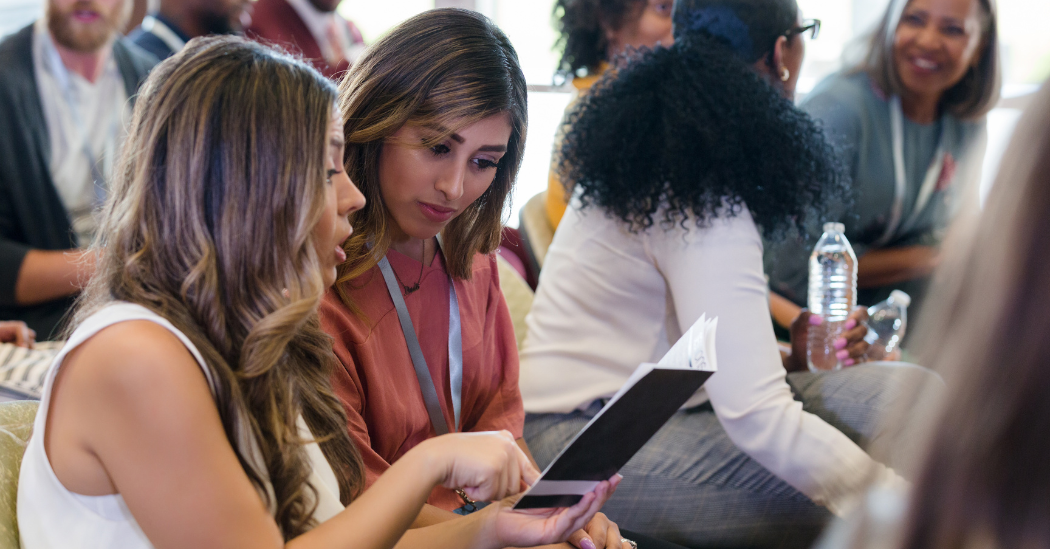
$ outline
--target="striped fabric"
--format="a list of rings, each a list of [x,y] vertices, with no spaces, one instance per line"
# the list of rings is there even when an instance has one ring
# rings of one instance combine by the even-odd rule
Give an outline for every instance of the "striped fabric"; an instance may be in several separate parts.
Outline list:
[[[0,391],[24,398],[39,399],[46,374],[54,358],[65,343],[61,341],[38,342],[32,350],[5,343],[0,344]]]

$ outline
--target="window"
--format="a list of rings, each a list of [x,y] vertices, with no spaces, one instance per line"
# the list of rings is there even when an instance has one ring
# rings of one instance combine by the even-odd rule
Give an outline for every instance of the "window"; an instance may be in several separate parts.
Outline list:
[[[19,30],[35,20],[42,14],[42,0],[0,0],[0,37],[2,37]]]
[[[843,55],[851,52],[851,47],[863,46],[864,38],[878,22],[887,8],[890,0],[797,0],[804,16],[819,18],[823,22],[820,38],[807,44],[806,57],[799,88],[806,92],[824,77],[841,68]],[[1032,91],[1038,84],[1050,77],[1050,41],[1045,40],[1045,24],[1050,18],[1050,3],[1045,0],[1005,0],[998,3],[998,24],[1004,72],[1004,96],[1011,96]]]
[[[372,0],[343,0],[338,7],[338,12],[359,27],[367,44],[371,43],[378,39],[386,32],[400,22],[423,11],[434,8],[435,4],[434,0],[386,0],[379,2]]]

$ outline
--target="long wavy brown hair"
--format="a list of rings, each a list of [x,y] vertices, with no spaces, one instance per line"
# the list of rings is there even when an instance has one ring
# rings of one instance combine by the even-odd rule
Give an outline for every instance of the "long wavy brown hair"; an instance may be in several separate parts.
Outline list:
[[[1018,124],[980,217],[963,219],[936,279],[935,309],[922,319],[926,328],[923,360],[945,376],[950,395],[930,438],[928,452],[915,488],[901,548],[1013,548],[1050,546],[1050,372],[1050,258],[1046,255],[1050,234],[1050,85],[1044,85]]]
[[[867,512],[828,538],[842,546],[900,549],[1002,549],[1050,547],[1050,403],[1050,367],[1050,258],[1046,255],[1050,234],[1050,84],[1044,84],[1018,123],[982,212],[975,187],[968,190],[970,197],[945,240],[945,258],[935,274],[929,304],[918,321],[919,362],[942,374],[945,382],[905,387],[902,403],[887,419],[887,425],[919,425],[915,438],[882,441],[916,462],[917,477],[904,513],[898,520],[884,497],[866,497]]]
[[[419,146],[430,147],[440,143],[457,131],[496,113],[508,113],[512,127],[506,154],[501,158],[492,185],[470,206],[443,229],[443,250],[449,273],[456,278],[469,279],[475,254],[493,252],[500,244],[503,211],[523,156],[527,123],[527,95],[525,79],[509,39],[490,20],[473,11],[454,9],[435,9],[416,16],[400,24],[363,54],[340,85],[339,104],[344,116],[346,146],[345,169],[367,200],[367,206],[351,215],[354,234],[344,245],[348,259],[340,267],[336,288],[345,304],[354,310],[343,285],[374,267],[390,246],[387,226],[389,213],[381,197],[378,172],[380,155],[384,142],[407,123],[435,130],[435,137]]]
[[[77,309],[77,323],[114,300],[141,304],[167,319],[194,343],[211,371],[216,402],[226,434],[247,474],[272,509],[287,540],[312,527],[317,492],[307,482],[312,469],[296,421],[301,415],[337,475],[344,505],[357,495],[363,481],[361,458],[347,435],[345,414],[330,385],[331,341],[321,330],[316,308],[325,289],[311,234],[324,206],[324,156],[328,126],[336,97],[335,87],[305,63],[243,39],[225,37],[192,40],[182,52],[155,68],[141,91],[95,247],[99,267]],[[236,441],[253,436],[261,453],[260,464]]]

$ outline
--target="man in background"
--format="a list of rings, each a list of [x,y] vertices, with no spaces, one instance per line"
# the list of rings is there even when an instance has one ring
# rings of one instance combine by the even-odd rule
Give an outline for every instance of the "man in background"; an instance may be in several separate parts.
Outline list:
[[[248,36],[266,43],[278,44],[306,58],[320,71],[328,77],[334,79],[342,75],[365,49],[364,39],[355,25],[338,14],[336,10],[342,0],[259,0],[255,3],[251,26],[247,30]]]
[[[0,318],[23,321],[43,339],[52,338],[78,292],[94,271],[94,258],[82,250],[92,242],[96,228],[94,212],[104,198],[131,109],[131,99],[155,62],[154,58],[120,37],[129,15],[131,0],[48,0],[45,17],[0,42]]]
[[[158,11],[146,16],[143,20],[141,26],[129,34],[129,39],[137,45],[162,60],[181,50],[190,39],[200,36],[219,34],[240,34],[251,21],[250,8],[251,0],[160,0]]]

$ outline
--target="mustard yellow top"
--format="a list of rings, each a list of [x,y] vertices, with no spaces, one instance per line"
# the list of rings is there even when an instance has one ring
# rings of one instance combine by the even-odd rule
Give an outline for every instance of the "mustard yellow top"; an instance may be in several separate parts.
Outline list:
[[[556,229],[567,208],[568,198],[557,172],[556,157],[552,155],[551,163],[549,171],[548,186],[545,205],[548,218],[550,222],[552,229]],[[602,75],[608,69],[608,64],[603,62],[594,73],[584,77],[573,78],[572,83],[576,90],[572,99],[566,109],[566,115],[572,109],[580,94],[590,88]],[[564,126],[560,125],[554,144],[554,150],[559,150],[564,134]]]

